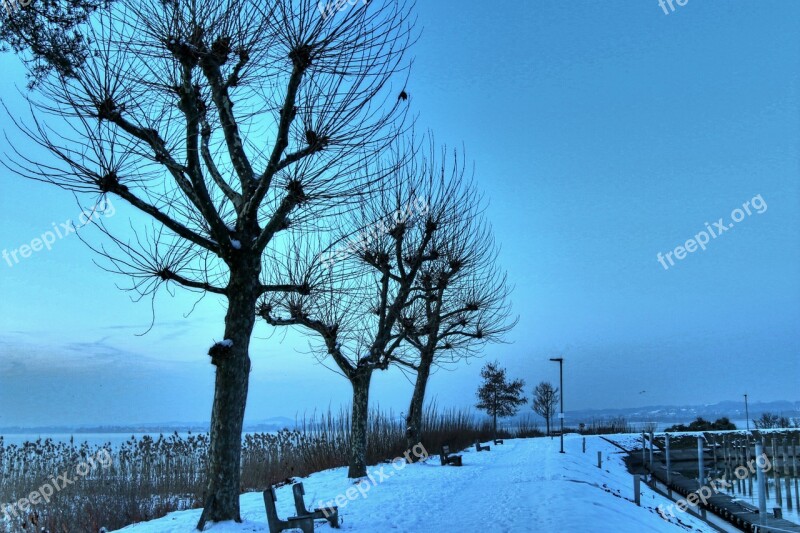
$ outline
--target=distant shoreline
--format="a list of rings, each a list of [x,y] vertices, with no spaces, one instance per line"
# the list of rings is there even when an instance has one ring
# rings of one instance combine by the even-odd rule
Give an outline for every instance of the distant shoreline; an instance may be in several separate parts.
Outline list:
[[[737,423],[741,421],[743,426],[746,419],[743,402],[731,401],[722,401],[715,404],[678,406],[670,405],[656,405],[640,407],[566,410],[566,423],[572,425],[584,422],[621,417],[634,424],[652,422],[662,425],[672,425],[678,423],[688,423],[700,416],[707,419],[714,419],[724,416]],[[203,433],[208,431],[211,422],[179,422],[143,423],[127,425],[61,426],[41,426],[31,427],[16,426],[0,427],[0,435],[41,434],[96,434],[139,433]],[[791,416],[800,416],[800,400],[778,400],[780,401],[752,402],[749,409],[750,419],[757,418],[762,412],[770,412]],[[272,418],[247,424],[243,427],[245,432],[271,432],[286,428],[293,429],[302,419],[278,416]],[[516,418],[505,419],[505,423],[514,425]]]

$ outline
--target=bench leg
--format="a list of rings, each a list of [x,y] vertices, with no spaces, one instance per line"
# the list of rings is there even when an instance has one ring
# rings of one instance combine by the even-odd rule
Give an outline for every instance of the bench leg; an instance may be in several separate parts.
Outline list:
[[[333,529],[334,528],[339,528],[339,523],[338,510],[339,509],[335,510],[328,516],[326,518]]]
[[[324,519],[330,524],[332,528],[338,528],[339,526],[338,507],[334,506],[332,507],[328,507],[315,509],[312,515],[315,519]]]
[[[314,533],[314,522],[313,517],[309,516],[300,518],[296,517],[289,518],[282,527],[282,530],[291,529],[295,529],[299,528],[304,533]]]

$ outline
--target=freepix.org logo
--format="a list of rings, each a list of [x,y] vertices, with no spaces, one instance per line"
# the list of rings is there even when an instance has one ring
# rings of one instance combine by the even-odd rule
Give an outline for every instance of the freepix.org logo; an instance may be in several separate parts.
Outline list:
[[[321,1],[318,4],[318,9],[324,19],[329,17],[342,10],[347,6],[353,7],[360,2],[366,5],[369,0],[330,0],[326,3]]]
[[[663,254],[659,251],[656,258],[665,271],[676,264],[675,260],[684,260],[688,254],[698,250],[705,251],[710,242],[732,229],[746,218],[755,214],[760,215],[767,211],[768,205],[759,193],[751,199],[743,203],[741,208],[734,209],[730,215],[731,223],[722,218],[711,224],[705,222],[705,229],[698,232],[694,237],[687,240],[682,244]]]
[[[33,506],[49,503],[54,495],[76,483],[79,479],[87,476],[98,467],[107,468],[112,465],[113,459],[109,450],[102,448],[94,456],[90,455],[83,461],[76,465],[72,471],[65,471],[55,476],[51,476],[48,481],[29,494],[15,502],[0,504],[0,523],[4,520],[10,522],[13,518],[18,520],[30,512]]]
[[[676,507],[679,512],[684,513],[690,508],[695,508],[699,505],[706,505],[709,498],[727,489],[733,488],[733,481],[726,478],[726,475],[719,478],[715,478],[695,491],[690,493],[684,498],[677,500],[675,504],[671,504],[665,507],[662,503],[658,507],[658,511],[661,516],[665,518],[671,517],[676,518],[674,511]],[[740,465],[734,469],[733,474],[737,480],[743,480],[757,473],[757,469],[761,469],[766,473],[772,469],[772,465],[766,453],[763,453],[757,457],[748,461],[746,466]]]
[[[61,240],[72,234],[76,234],[80,228],[93,223],[101,218],[111,218],[117,211],[108,198],[104,198],[92,208],[84,210],[77,217],[77,226],[71,218],[62,223],[52,222],[51,228],[29,242],[12,249],[4,248],[1,253],[3,259],[10,269],[25,259],[29,258],[35,253],[44,250],[51,250],[57,240]]]

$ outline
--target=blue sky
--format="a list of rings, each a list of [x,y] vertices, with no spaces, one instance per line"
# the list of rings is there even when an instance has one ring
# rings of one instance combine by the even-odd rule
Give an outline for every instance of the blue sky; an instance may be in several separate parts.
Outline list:
[[[564,355],[566,409],[716,402],[749,393],[752,401],[798,399],[800,349],[800,64],[799,3],[792,0],[705,2],[693,0],[666,16],[656,1],[535,0],[528,2],[419,2],[416,8],[423,36],[413,50],[414,64],[407,90],[421,127],[433,130],[438,141],[466,148],[479,184],[491,201],[489,214],[502,247],[501,261],[515,287],[512,303],[521,320],[506,344],[487,348],[485,359],[498,359],[532,387],[542,379],[557,380],[557,366],[546,359]],[[161,296],[156,303],[156,324],[148,334],[150,302],[134,303],[114,285],[124,281],[95,267],[91,253],[73,234],[11,267],[0,261],[0,424],[78,424],[208,420],[214,372],[205,351],[222,333],[223,302],[209,296],[185,319],[195,302],[191,295]],[[350,385],[303,353],[307,341],[260,325],[254,341],[249,420],[308,413],[346,404]],[[14,249],[81,212],[70,193],[21,179],[2,169],[0,251]],[[482,360],[433,376],[430,389],[440,406],[471,406]],[[722,218],[728,226],[733,210],[760,195],[767,210],[746,216],[726,232],[666,270],[656,261]],[[371,396],[378,405],[403,413],[412,388],[402,375],[392,371],[375,378]],[[23,72],[14,56],[2,55],[3,102],[24,116],[18,91],[26,90]],[[0,114],[4,145],[35,156],[37,150]],[[115,212],[105,223],[125,229],[130,211],[113,199]],[[90,227],[86,238],[99,242]]]

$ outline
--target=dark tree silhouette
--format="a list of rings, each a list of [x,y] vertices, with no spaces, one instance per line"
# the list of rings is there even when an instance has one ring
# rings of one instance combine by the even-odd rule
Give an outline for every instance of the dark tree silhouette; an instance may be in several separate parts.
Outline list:
[[[394,357],[402,364],[401,369],[409,369],[415,374],[414,389],[406,417],[406,436],[409,449],[422,440],[423,408],[427,385],[434,367],[453,365],[466,358],[478,355],[488,342],[502,342],[503,337],[517,322],[510,317],[506,276],[497,269],[498,250],[494,243],[490,227],[483,217],[481,201],[473,186],[464,180],[463,163],[454,151],[451,165],[447,164],[447,153],[443,150],[439,159],[437,173],[449,176],[450,183],[461,182],[463,186],[452,206],[452,214],[433,237],[433,245],[438,257],[424,266],[408,305],[397,325],[399,332],[411,348],[400,352]]]
[[[672,425],[664,430],[668,432],[704,431],[737,430],[736,426],[726,417],[722,417],[713,422],[708,421],[701,417],[697,417],[696,419],[687,425],[683,424]]]
[[[524,380],[519,379],[510,381],[506,378],[506,370],[500,367],[497,361],[484,365],[481,371],[483,382],[477,392],[478,403],[476,407],[487,412],[493,419],[493,432],[496,438],[497,430],[497,418],[503,418],[512,416],[517,413],[521,405],[528,403],[523,394]]]
[[[760,418],[752,420],[757,429],[763,429],[782,428],[791,427],[791,422],[788,417],[768,412],[763,412]]]
[[[447,234],[453,218],[458,217],[458,206],[469,198],[460,180],[447,178],[439,173],[433,151],[428,158],[411,141],[409,150],[397,150],[387,167],[393,175],[388,185],[364,201],[362,208],[353,212],[349,226],[330,248],[334,248],[358,235],[360,243],[334,255],[339,259],[328,264],[324,282],[319,283],[308,295],[298,294],[266,295],[261,307],[261,316],[272,325],[295,326],[314,333],[319,342],[311,350],[322,360],[330,356],[339,372],[351,382],[353,390],[350,447],[349,478],[366,476],[367,422],[370,385],[374,370],[386,370],[392,364],[406,364],[406,358],[396,354],[403,349],[404,332],[398,325],[409,305],[413,303],[415,289],[420,282],[420,274],[441,257],[442,252],[436,246],[440,234]]]
[[[544,418],[546,422],[547,434],[549,437],[551,426],[552,416],[555,414],[559,399],[558,394],[559,390],[549,382],[543,381],[536,386],[533,392],[533,400],[532,407],[533,411]]]
[[[18,0],[5,0],[0,6],[0,18],[4,19],[0,27],[0,51],[13,51],[20,55],[28,66],[30,86],[32,87],[50,73],[55,72],[62,76],[72,77],[86,59],[89,49],[84,33],[90,17],[95,11],[111,5],[114,0],[91,0],[47,1],[35,0],[24,5]]]
[[[313,242],[318,231],[350,208],[385,175],[372,173],[373,161],[400,135],[406,106],[396,99],[397,89],[388,82],[403,69],[403,55],[412,38],[406,5],[373,0],[323,19],[314,0],[117,0],[110,8],[97,11],[83,33],[84,59],[41,80],[39,98],[30,98],[34,116],[15,123],[33,141],[53,154],[50,161],[33,160],[20,150],[5,164],[20,174],[90,197],[113,195],[149,217],[153,225],[129,234],[104,229],[111,244],[93,247],[108,260],[107,269],[130,276],[132,290],[144,298],[177,285],[194,291],[217,294],[227,302],[223,339],[208,351],[216,370],[205,507],[198,527],[208,521],[239,520],[241,435],[251,367],[249,349],[259,298],[271,293],[309,294],[317,280],[283,267],[287,250]],[[48,115],[68,124],[53,128],[42,121]]]

